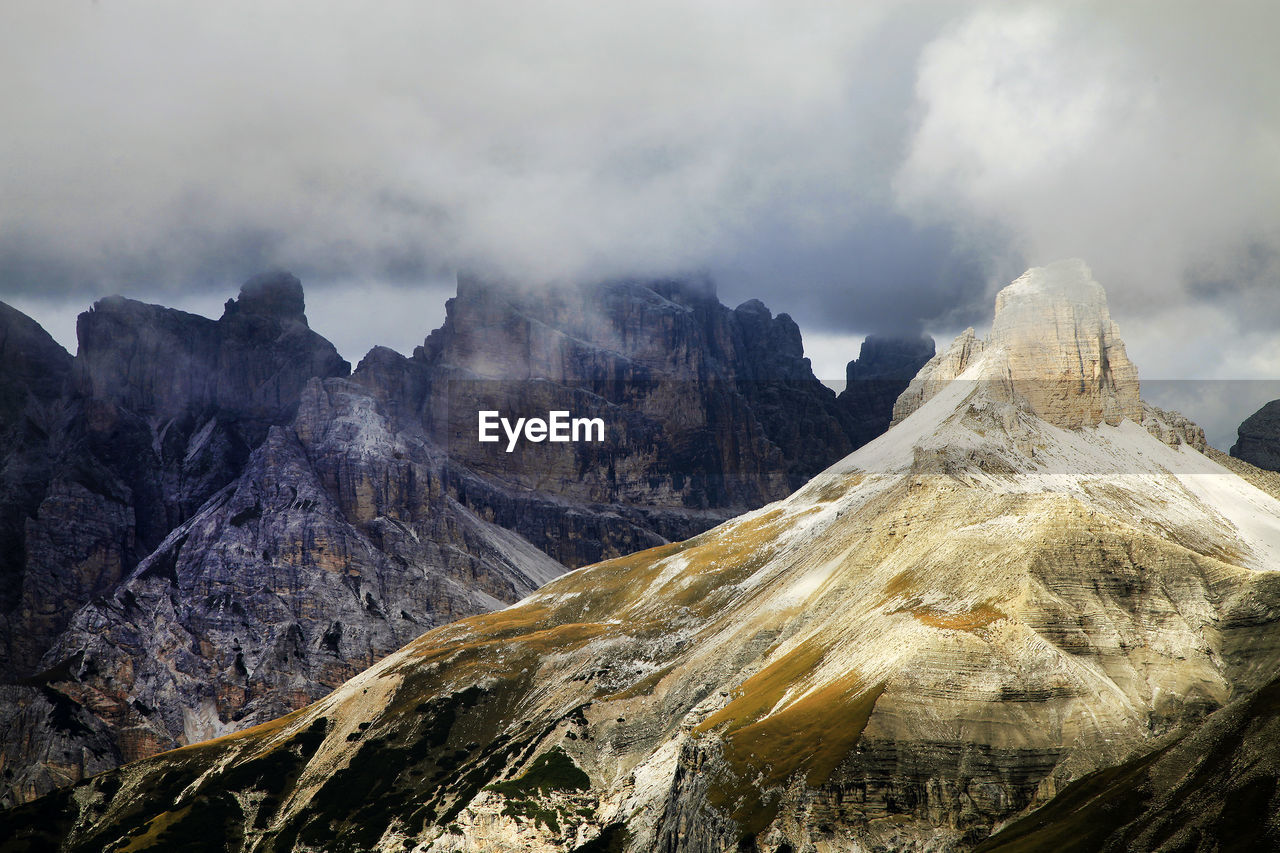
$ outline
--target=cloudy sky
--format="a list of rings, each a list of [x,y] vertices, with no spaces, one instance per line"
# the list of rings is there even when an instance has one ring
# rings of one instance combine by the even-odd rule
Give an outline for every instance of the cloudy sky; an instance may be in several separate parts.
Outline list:
[[[33,314],[70,346],[75,312],[114,292],[214,315],[245,277],[269,267],[288,267],[305,281],[312,324],[354,361],[375,342],[407,351],[438,323],[457,268],[529,283],[708,270],[728,303],[756,296],[800,322],[820,373],[838,375],[862,334],[924,330],[943,340],[967,325],[988,324],[993,292],[1028,266],[1077,255],[1093,267],[1144,378],[1280,378],[1280,63],[1273,43],[1280,21],[1274,3],[1132,2],[645,2],[245,2],[179,4],[149,0],[0,3],[0,297]],[[1190,413],[1208,421],[1218,403]]]

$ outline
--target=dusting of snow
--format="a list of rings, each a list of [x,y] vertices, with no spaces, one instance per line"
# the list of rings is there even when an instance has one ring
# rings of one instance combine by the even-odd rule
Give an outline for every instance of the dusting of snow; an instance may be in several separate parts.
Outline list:
[[[657,592],[669,583],[680,577],[685,584],[691,581],[691,577],[681,578],[688,566],[688,560],[683,556],[678,554],[660,561],[657,565],[662,566],[662,570],[650,586],[650,591]]]
[[[1042,267],[1031,267],[1004,289],[1003,293],[1019,297],[1034,298],[1043,302],[1045,296],[1055,299],[1076,296],[1084,289],[1097,286],[1091,270],[1083,260],[1075,258],[1053,262]]]
[[[186,463],[191,463],[203,449],[210,437],[216,425],[216,419],[210,418],[201,427],[188,441],[187,451],[183,461]],[[165,426],[167,431],[168,425]]]
[[[838,476],[857,471],[890,472],[908,469],[914,461],[916,448],[929,444],[945,422],[954,415],[967,398],[977,391],[991,354],[984,353],[977,356],[962,374],[929,399],[899,424],[838,462],[818,477],[831,480]]]

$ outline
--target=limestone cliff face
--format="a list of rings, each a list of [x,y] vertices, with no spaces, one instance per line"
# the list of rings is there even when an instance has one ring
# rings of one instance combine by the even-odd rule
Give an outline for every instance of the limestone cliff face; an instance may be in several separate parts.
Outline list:
[[[22,567],[26,553],[24,529],[26,519],[35,514],[47,488],[54,460],[48,437],[60,414],[60,403],[73,359],[39,325],[22,313],[0,302],[0,444],[3,448],[3,467],[0,473],[0,612],[9,612],[21,597]]]
[[[113,728],[125,762],[272,719],[312,701],[431,627],[524,597],[564,568],[516,536],[473,515],[448,496],[434,451],[424,440],[394,433],[359,386],[345,379],[309,384],[292,428],[273,428],[240,477],[167,538],[112,595],[83,607],[46,659],[71,662],[72,670],[56,683],[60,691]]]
[[[976,353],[991,351],[980,375],[969,375],[965,379],[1004,388],[1000,393],[1019,401],[1044,420],[1071,429],[1105,423],[1115,425],[1125,417],[1139,424],[1143,418],[1136,367],[1130,362],[1107,307],[1105,293],[1083,261],[1069,260],[1031,269],[997,293],[991,336],[982,342],[968,329],[948,350],[925,367],[895,406],[894,423],[902,420],[940,387],[964,374]]]
[[[485,482],[458,483],[459,498],[476,511],[518,531],[566,565],[574,566],[697,533],[719,521],[788,493],[851,448],[846,422],[833,393],[814,378],[794,322],[754,300],[732,310],[719,303],[709,282],[649,281],[525,293],[519,289],[462,279],[443,327],[432,333],[413,359],[426,368],[433,390],[422,417],[426,428],[448,452],[451,462]],[[544,416],[549,409],[569,410],[576,416],[601,418],[608,428],[601,444],[527,445],[508,455],[476,440],[476,412],[482,408],[516,416]],[[596,516],[604,512],[625,520],[601,542]]]
[[[889,432],[835,464],[787,499],[736,518],[695,538],[597,564],[556,579],[514,607],[435,628],[313,705],[263,727],[136,763],[7,816],[12,836],[52,834],[66,850],[95,850],[127,834],[140,849],[182,846],[209,835],[233,850],[617,850],[640,851],[973,849],[998,825],[1038,808],[1092,773],[1149,753],[1240,696],[1268,687],[1280,662],[1280,501],[1193,448],[1194,429],[1148,411],[1147,426],[1129,418],[1071,427],[1054,397],[1041,410],[1007,383],[960,381],[940,386]],[[1005,343],[979,348],[970,336],[938,361],[964,378],[1046,358]],[[1090,411],[1098,397],[1087,388],[1077,410]],[[1067,309],[1049,304],[1038,313],[1053,318]]]
[[[998,293],[990,343],[1005,350],[1008,361],[1003,365],[1016,393],[1026,399],[1041,418],[1070,429],[1104,422],[1114,425],[1124,418],[1141,422],[1137,369],[1130,361],[1107,308],[1105,293],[1082,261],[1072,260],[1032,269]]]
[[[83,397],[108,402],[149,419],[167,422],[214,412],[234,427],[243,442],[256,447],[270,426],[291,421],[300,392],[310,377],[346,376],[351,369],[329,342],[308,327],[301,283],[291,274],[280,272],[255,277],[243,285],[238,299],[229,300],[219,321],[114,296],[99,301],[76,324],[80,349],[74,371],[77,394]]]
[[[846,370],[846,385],[837,400],[849,419],[852,442],[856,449],[883,433],[890,425],[896,401],[907,388],[910,382],[936,355],[933,338],[906,339],[870,336],[862,343],[858,358],[848,363]]]
[[[29,319],[3,305],[0,317],[0,429],[6,448],[0,479],[0,649],[0,672],[13,703],[0,721],[5,730],[4,799],[28,797],[118,763],[122,754],[140,754],[100,719],[53,685],[74,675],[66,657],[42,663],[79,608],[96,599],[104,600],[167,535],[240,474],[253,448],[261,443],[271,425],[291,421],[303,387],[311,377],[345,375],[349,369],[330,343],[307,328],[300,283],[285,273],[250,280],[218,321],[117,297],[101,300],[78,321],[79,352],[74,360]],[[131,665],[102,677],[122,678],[117,690],[128,694]]]
[[[922,406],[927,401],[961,376],[985,349],[986,342],[977,338],[974,328],[968,328],[951,343],[946,350],[933,356],[918,372],[894,403],[891,424],[896,425]]]

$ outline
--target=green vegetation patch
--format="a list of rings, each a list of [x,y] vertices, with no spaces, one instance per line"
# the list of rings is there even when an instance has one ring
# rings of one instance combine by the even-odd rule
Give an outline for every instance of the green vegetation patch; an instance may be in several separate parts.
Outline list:
[[[534,800],[522,799],[512,799],[505,802],[502,812],[503,816],[522,817],[541,823],[557,834],[561,833],[560,818],[560,811],[553,805],[545,806]]]
[[[736,697],[725,706],[702,722],[694,731],[702,733],[726,724],[727,733],[751,724],[770,711],[793,685],[802,680],[818,666],[827,650],[814,640],[807,640],[785,655],[767,666],[743,682],[736,691]]]
[[[816,690],[774,714],[726,735],[729,761],[741,770],[749,768],[762,776],[765,786],[780,785],[794,773],[803,771],[808,785],[813,788],[822,785],[858,741],[885,686],[881,684],[866,686],[855,676],[849,676]]]
[[[559,747],[555,747],[537,758],[526,772],[516,779],[490,785],[487,789],[500,793],[509,798],[526,797],[537,794],[544,795],[552,791],[582,791],[590,789],[590,780],[586,773],[576,766],[570,757]]]
[[[555,747],[537,758],[522,775],[514,779],[489,785],[486,789],[502,794],[505,799],[502,815],[527,818],[543,824],[557,834],[561,832],[561,819],[571,817],[582,810],[534,799],[555,792],[577,792],[590,790],[590,779],[560,747]]]

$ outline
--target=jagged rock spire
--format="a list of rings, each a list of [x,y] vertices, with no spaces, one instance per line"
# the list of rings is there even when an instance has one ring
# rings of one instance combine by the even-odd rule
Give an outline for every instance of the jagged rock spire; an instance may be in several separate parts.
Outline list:
[[[947,383],[962,376],[982,356],[980,366],[968,379],[987,384],[1002,396],[1009,394],[1046,421],[1069,428],[1119,423],[1125,417],[1141,424],[1143,418],[1137,370],[1128,357],[1117,328],[1109,314],[1105,293],[1083,261],[1072,259],[1030,269],[997,294],[991,336],[981,341],[970,328],[923,368],[895,405],[894,424],[900,422]]]
[[[1115,323],[1110,318],[1105,293],[1083,261],[1072,259],[1029,270],[997,294],[990,343],[1005,350],[1008,374],[1017,393],[1045,420],[1070,428],[1095,425],[1104,421],[1113,425],[1126,417],[1138,423],[1142,420],[1137,369],[1129,359]]]

